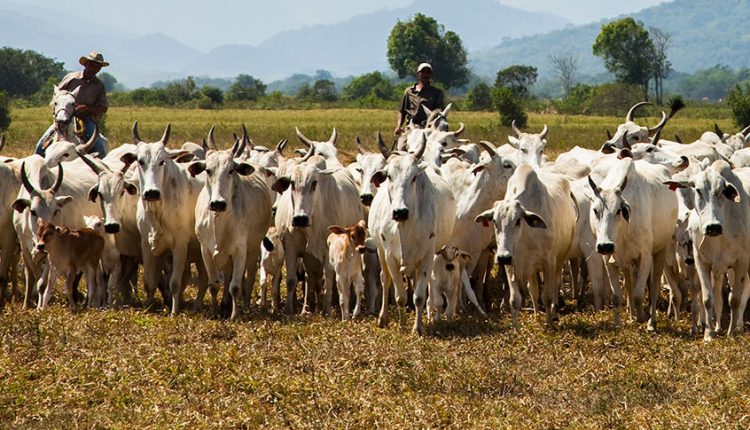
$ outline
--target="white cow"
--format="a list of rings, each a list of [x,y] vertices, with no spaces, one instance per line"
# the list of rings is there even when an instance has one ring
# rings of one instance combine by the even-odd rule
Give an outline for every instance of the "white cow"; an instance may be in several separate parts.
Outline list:
[[[270,224],[272,203],[267,186],[261,177],[252,173],[256,170],[250,164],[235,161],[231,150],[209,151],[205,161],[195,161],[190,164],[188,170],[193,177],[205,172],[205,185],[198,197],[195,207],[195,233],[200,243],[203,260],[208,276],[208,286],[212,294],[214,314],[218,309],[217,299],[221,272],[225,271],[232,272],[228,290],[232,298],[232,307],[231,320],[236,319],[239,311],[239,302],[241,298],[243,277],[246,271],[249,285],[245,288],[252,288],[260,256],[260,245]]]
[[[660,279],[664,265],[665,257],[677,219],[677,198],[663,183],[670,177],[667,168],[641,161],[625,158],[596,163],[588,180],[593,192],[590,216],[591,227],[596,236],[596,251],[611,260],[625,273],[625,285],[629,292],[629,303],[631,311],[636,313],[639,321],[645,320],[642,306],[647,284],[650,284],[650,316],[648,320],[648,330],[656,330],[656,303],[660,289]],[[614,298],[614,318],[616,326],[620,323],[619,308],[622,301],[622,294],[618,282],[612,282]],[[615,270],[613,265],[610,270]]]
[[[17,289],[17,282],[16,267],[20,256],[19,249],[19,242],[13,226],[13,211],[10,206],[16,198],[21,185],[19,169],[15,168],[18,164],[13,158],[6,158],[0,161],[0,209],[0,256],[0,307],[6,299],[11,299],[8,295],[8,284],[11,280],[13,287],[10,294],[14,295]],[[0,149],[4,142],[4,135],[0,139]]]
[[[414,280],[414,300],[416,315],[412,333],[422,334],[422,317],[426,301],[429,278],[434,261],[434,254],[448,242],[455,222],[456,201],[446,182],[437,172],[433,165],[421,161],[427,145],[424,135],[421,144],[414,154],[400,152],[388,153],[386,168],[373,176],[373,181],[386,187],[375,196],[369,215],[369,227],[371,235],[378,249],[378,253],[383,269],[383,300],[378,322],[382,328],[387,322],[388,289],[392,280],[395,285],[395,295],[401,323],[403,323],[402,312],[406,304],[406,290],[403,275]]]
[[[545,138],[548,131],[546,124],[540,134],[525,133],[516,127],[514,119],[511,125],[516,136],[508,136],[509,143],[517,150],[515,161],[517,165],[526,164],[536,167],[540,167],[542,163],[542,156],[547,142]]]
[[[520,165],[508,182],[508,190],[504,199],[495,203],[493,207],[477,216],[475,221],[487,227],[493,224],[497,244],[496,259],[498,264],[509,266],[513,272],[510,295],[513,323],[518,327],[518,316],[521,305],[520,287],[531,282],[532,300],[536,303],[537,273],[543,273],[544,285],[542,293],[542,301],[545,307],[548,323],[552,324],[557,319],[558,301],[562,267],[570,252],[576,223],[576,205],[570,194],[570,183],[564,176],[543,170],[536,170],[528,165]]]
[[[616,130],[614,136],[609,136],[609,131],[607,131],[608,139],[605,143],[620,149],[631,146],[636,143],[649,142],[649,137],[653,135],[666,124],[668,119],[667,115],[663,112],[661,121],[654,127],[645,127],[637,125],[633,120],[633,115],[636,109],[642,106],[653,104],[649,102],[639,102],[632,106],[628,111],[625,118],[625,122],[619,125]],[[670,111],[670,117],[674,114]],[[674,112],[679,109],[675,109]]]
[[[356,161],[348,166],[355,180],[359,184],[360,198],[362,204],[369,208],[378,190],[378,188],[372,184],[372,176],[378,171],[382,170],[385,166],[385,158],[383,154],[379,152],[377,153],[365,151],[359,138],[360,137],[356,137],[356,142],[358,150],[356,157]],[[382,137],[379,131],[377,137],[378,142],[382,142]]]
[[[314,146],[317,155],[322,156],[325,160],[327,168],[342,168],[343,166],[338,158],[338,150],[336,146],[337,132],[335,128],[333,129],[332,134],[328,141],[323,142],[313,141],[304,136],[299,129],[295,127],[296,133],[301,142],[307,146],[308,150]]]

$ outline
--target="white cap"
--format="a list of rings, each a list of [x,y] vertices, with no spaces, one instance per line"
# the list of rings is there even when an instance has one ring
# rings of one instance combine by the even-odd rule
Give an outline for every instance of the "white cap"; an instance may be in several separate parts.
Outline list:
[[[430,69],[432,72],[432,66],[428,63],[420,63],[417,69],[417,72],[419,72],[426,68]]]

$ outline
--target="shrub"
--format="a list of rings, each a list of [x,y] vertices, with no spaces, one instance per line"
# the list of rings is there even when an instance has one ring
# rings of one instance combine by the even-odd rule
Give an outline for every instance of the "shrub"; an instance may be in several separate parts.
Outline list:
[[[736,85],[729,90],[727,94],[727,104],[731,107],[733,116],[736,124],[740,127],[743,128],[750,123],[750,83],[746,83],[742,86]]]
[[[519,128],[525,126],[528,118],[522,107],[521,100],[514,96],[513,92],[511,89],[504,87],[497,87],[492,90],[492,97],[495,108],[499,111],[501,118],[501,124],[509,127],[514,119],[516,124]]]
[[[5,92],[0,90],[0,131],[6,130],[10,125],[11,122],[9,98]]]
[[[469,91],[467,95],[466,106],[467,110],[480,111],[488,111],[492,109],[492,94],[491,89],[486,83],[479,83]]]
[[[607,83],[594,87],[590,97],[591,114],[598,115],[603,115],[620,116],[630,108],[634,104],[644,100],[644,95],[642,89],[638,86],[621,83]]]

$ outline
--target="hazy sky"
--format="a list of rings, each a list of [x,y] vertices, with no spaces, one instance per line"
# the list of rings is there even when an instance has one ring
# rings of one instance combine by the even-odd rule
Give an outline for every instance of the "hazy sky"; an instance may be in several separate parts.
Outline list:
[[[206,51],[221,44],[257,44],[281,31],[298,29],[305,26],[332,23],[346,19],[352,16],[385,8],[395,8],[409,5],[414,0],[327,0],[323,1],[291,0],[258,1],[236,0],[133,0],[121,1],[81,0],[71,1],[49,0],[8,0],[25,5],[33,5],[80,14],[90,20],[138,35],[159,32],[166,34],[192,47]],[[663,0],[499,0],[504,4],[526,10],[551,12],[565,18],[576,24],[585,23],[639,10],[663,2]],[[463,0],[469,8],[472,0]]]

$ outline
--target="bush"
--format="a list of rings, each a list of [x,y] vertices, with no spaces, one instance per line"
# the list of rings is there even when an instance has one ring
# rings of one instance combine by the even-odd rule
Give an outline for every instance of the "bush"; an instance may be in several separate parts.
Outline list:
[[[342,94],[343,99],[352,101],[357,100],[370,99],[395,100],[398,96],[392,83],[381,72],[374,72],[355,77],[349,84],[344,87]]]
[[[594,89],[592,86],[583,84],[578,84],[571,88],[566,96],[561,100],[554,101],[553,104],[554,108],[561,114],[589,114],[591,111],[591,99]]]
[[[731,107],[734,120],[737,126],[743,128],[750,123],[750,83],[746,83],[742,86],[736,85],[729,90],[727,94],[727,104]]]
[[[237,76],[234,83],[230,87],[227,92],[227,98],[231,101],[255,101],[264,96],[267,86],[260,80],[246,74],[242,74]]]
[[[10,110],[10,102],[9,98],[5,92],[0,90],[0,131],[4,131],[9,127],[11,123]]]
[[[642,89],[638,86],[621,83],[607,83],[594,87],[590,97],[590,112],[595,115],[612,116],[618,116],[622,115],[634,104],[644,100],[644,95]]]
[[[479,83],[468,92],[466,103],[466,109],[474,111],[488,111],[492,109],[492,94],[491,89],[486,83]]]
[[[217,105],[221,105],[224,100],[224,94],[219,88],[211,86],[203,86],[200,91],[202,96],[201,98],[205,97],[209,99],[213,104]]]
[[[501,125],[510,126],[515,119],[516,126],[520,128],[526,125],[528,118],[525,112],[523,112],[522,101],[515,97],[511,89],[504,87],[497,87],[492,90],[492,97],[495,108],[499,111],[501,118]]]

